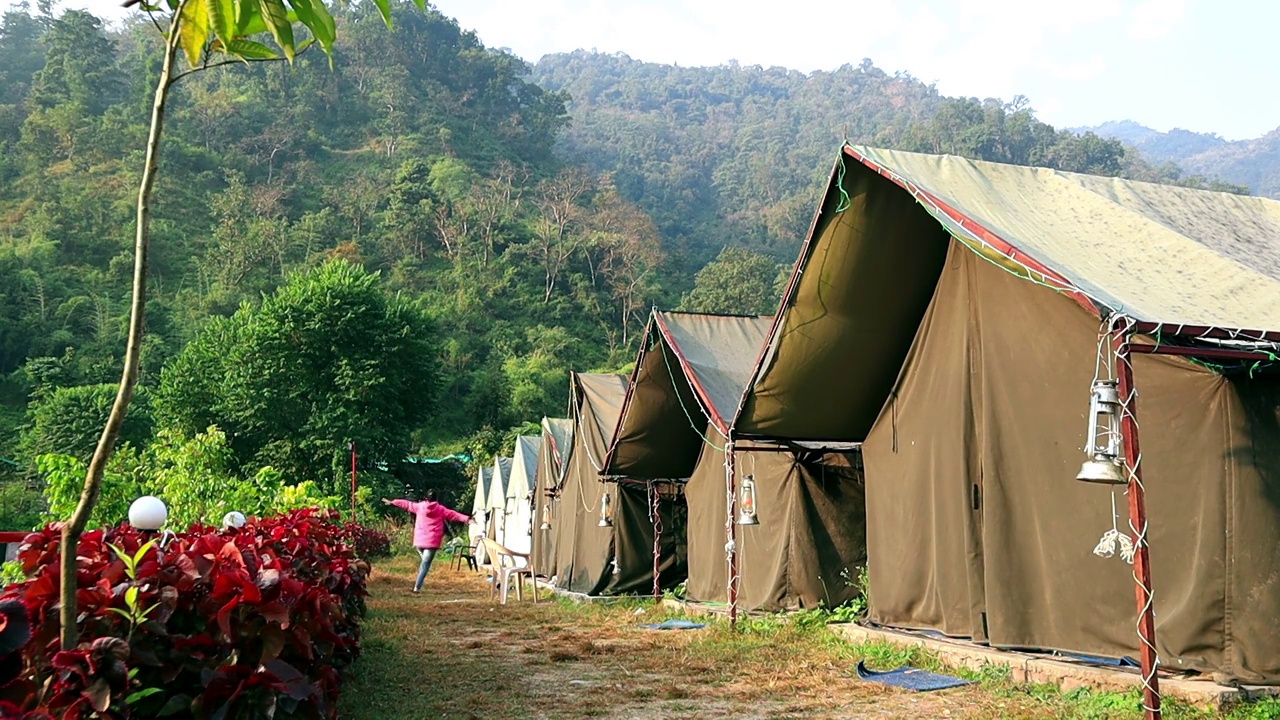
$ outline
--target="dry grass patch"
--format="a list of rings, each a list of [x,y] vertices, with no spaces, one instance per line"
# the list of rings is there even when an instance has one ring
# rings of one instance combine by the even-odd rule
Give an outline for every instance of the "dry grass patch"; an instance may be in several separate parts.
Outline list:
[[[476,574],[436,566],[420,596],[409,593],[417,557],[402,556],[377,564],[372,579],[364,654],[342,694],[340,716],[346,720],[485,718],[699,718],[1139,718],[1135,705],[1122,696],[1071,694],[1011,685],[994,674],[975,685],[934,693],[911,693],[859,681],[853,670],[859,658],[880,669],[907,662],[939,670],[931,658],[882,646],[851,646],[817,624],[799,624],[776,618],[748,619],[736,630],[715,619],[703,630],[657,632],[636,627],[671,617],[670,611],[646,601],[580,605],[565,601],[492,605],[487,586]],[[1176,708],[1167,717],[1208,717],[1202,713]]]

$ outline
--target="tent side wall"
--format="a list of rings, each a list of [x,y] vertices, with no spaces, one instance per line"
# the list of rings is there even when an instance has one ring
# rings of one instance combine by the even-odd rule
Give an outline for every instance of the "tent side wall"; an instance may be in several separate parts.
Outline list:
[[[736,527],[739,551],[740,607],[745,610],[786,610],[838,605],[858,595],[854,581],[865,562],[865,513],[861,472],[851,454],[807,453],[803,459],[790,452],[754,450],[748,444],[734,451],[737,477],[753,476],[756,486],[759,525]],[[688,539],[688,597],[697,602],[726,603],[728,570],[724,547],[727,500],[723,450],[708,445],[686,488],[689,512]]]
[[[559,476],[559,472],[554,441],[549,432],[544,429],[542,446],[539,448],[537,481],[534,495],[532,551],[531,558],[534,570],[537,574],[549,578],[556,574],[554,535],[554,502],[548,491],[555,486]],[[544,517],[552,521],[552,527],[542,528]]]
[[[1102,559],[1091,552],[1104,531],[1112,528],[1112,491],[1073,479],[1082,459],[1089,386],[1094,375],[1098,321],[1067,297],[1023,281],[953,242],[936,294],[919,330],[892,398],[865,443],[872,620],[887,625],[922,628],[987,640],[995,646],[1054,649],[1110,656],[1137,654],[1131,567],[1117,557]],[[1182,360],[1138,354],[1134,360],[1149,511],[1158,644],[1164,665],[1221,674],[1251,682],[1280,682],[1280,632],[1272,621],[1280,612],[1280,566],[1274,548],[1280,543],[1277,409],[1280,399],[1276,380],[1231,380]],[[1121,531],[1127,530],[1126,501],[1122,488],[1114,494]]]

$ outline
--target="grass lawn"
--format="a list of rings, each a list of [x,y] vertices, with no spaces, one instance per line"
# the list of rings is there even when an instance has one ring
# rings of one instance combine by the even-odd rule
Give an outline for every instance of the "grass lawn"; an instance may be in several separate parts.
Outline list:
[[[401,555],[375,564],[362,655],[342,692],[340,715],[345,720],[508,718],[1140,718],[1137,695],[1078,691],[1062,694],[1050,688],[1012,685],[997,668],[984,673],[958,673],[979,681],[976,685],[930,693],[913,693],[859,681],[853,669],[860,658],[878,670],[909,662],[919,667],[946,670],[930,657],[884,645],[851,645],[816,622],[790,622],[773,618],[744,620],[736,631],[720,620],[701,630],[659,632],[641,629],[636,625],[672,617],[669,611],[645,601],[582,605],[561,601],[490,604],[487,584],[475,573],[450,570],[440,557],[421,596],[410,593],[417,556]],[[1239,707],[1227,717],[1238,720],[1280,717],[1280,702]],[[1167,708],[1166,718],[1208,719],[1219,715],[1175,704]]]

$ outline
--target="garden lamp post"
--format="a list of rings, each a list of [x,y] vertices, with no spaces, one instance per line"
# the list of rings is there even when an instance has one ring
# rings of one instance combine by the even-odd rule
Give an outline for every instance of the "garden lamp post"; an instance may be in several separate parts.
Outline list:
[[[222,525],[224,530],[237,529],[241,528],[246,524],[247,520],[245,515],[237,511],[232,511],[223,516]]]

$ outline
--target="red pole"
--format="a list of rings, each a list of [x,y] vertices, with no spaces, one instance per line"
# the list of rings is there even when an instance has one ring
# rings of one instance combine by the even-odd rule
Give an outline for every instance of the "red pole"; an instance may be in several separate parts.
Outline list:
[[[734,445],[732,440],[728,440],[725,447],[727,468],[727,519],[728,559],[728,586],[727,591],[729,607],[728,612],[731,626],[736,625],[738,593],[738,567],[736,541],[736,493]]]
[[[351,441],[350,445],[351,459],[351,499],[352,519],[354,522],[357,518],[357,490],[358,486],[357,475],[357,451],[355,441]]]
[[[1143,678],[1144,717],[1148,720],[1160,720],[1162,715],[1156,665],[1157,657],[1151,574],[1147,537],[1147,517],[1141,471],[1141,454],[1137,418],[1137,395],[1134,382],[1130,351],[1131,324],[1115,332],[1113,340],[1117,364],[1118,389],[1121,402],[1121,425],[1125,462],[1129,471],[1128,497],[1131,527],[1136,534],[1135,543],[1134,576],[1140,646],[1141,673]]]

